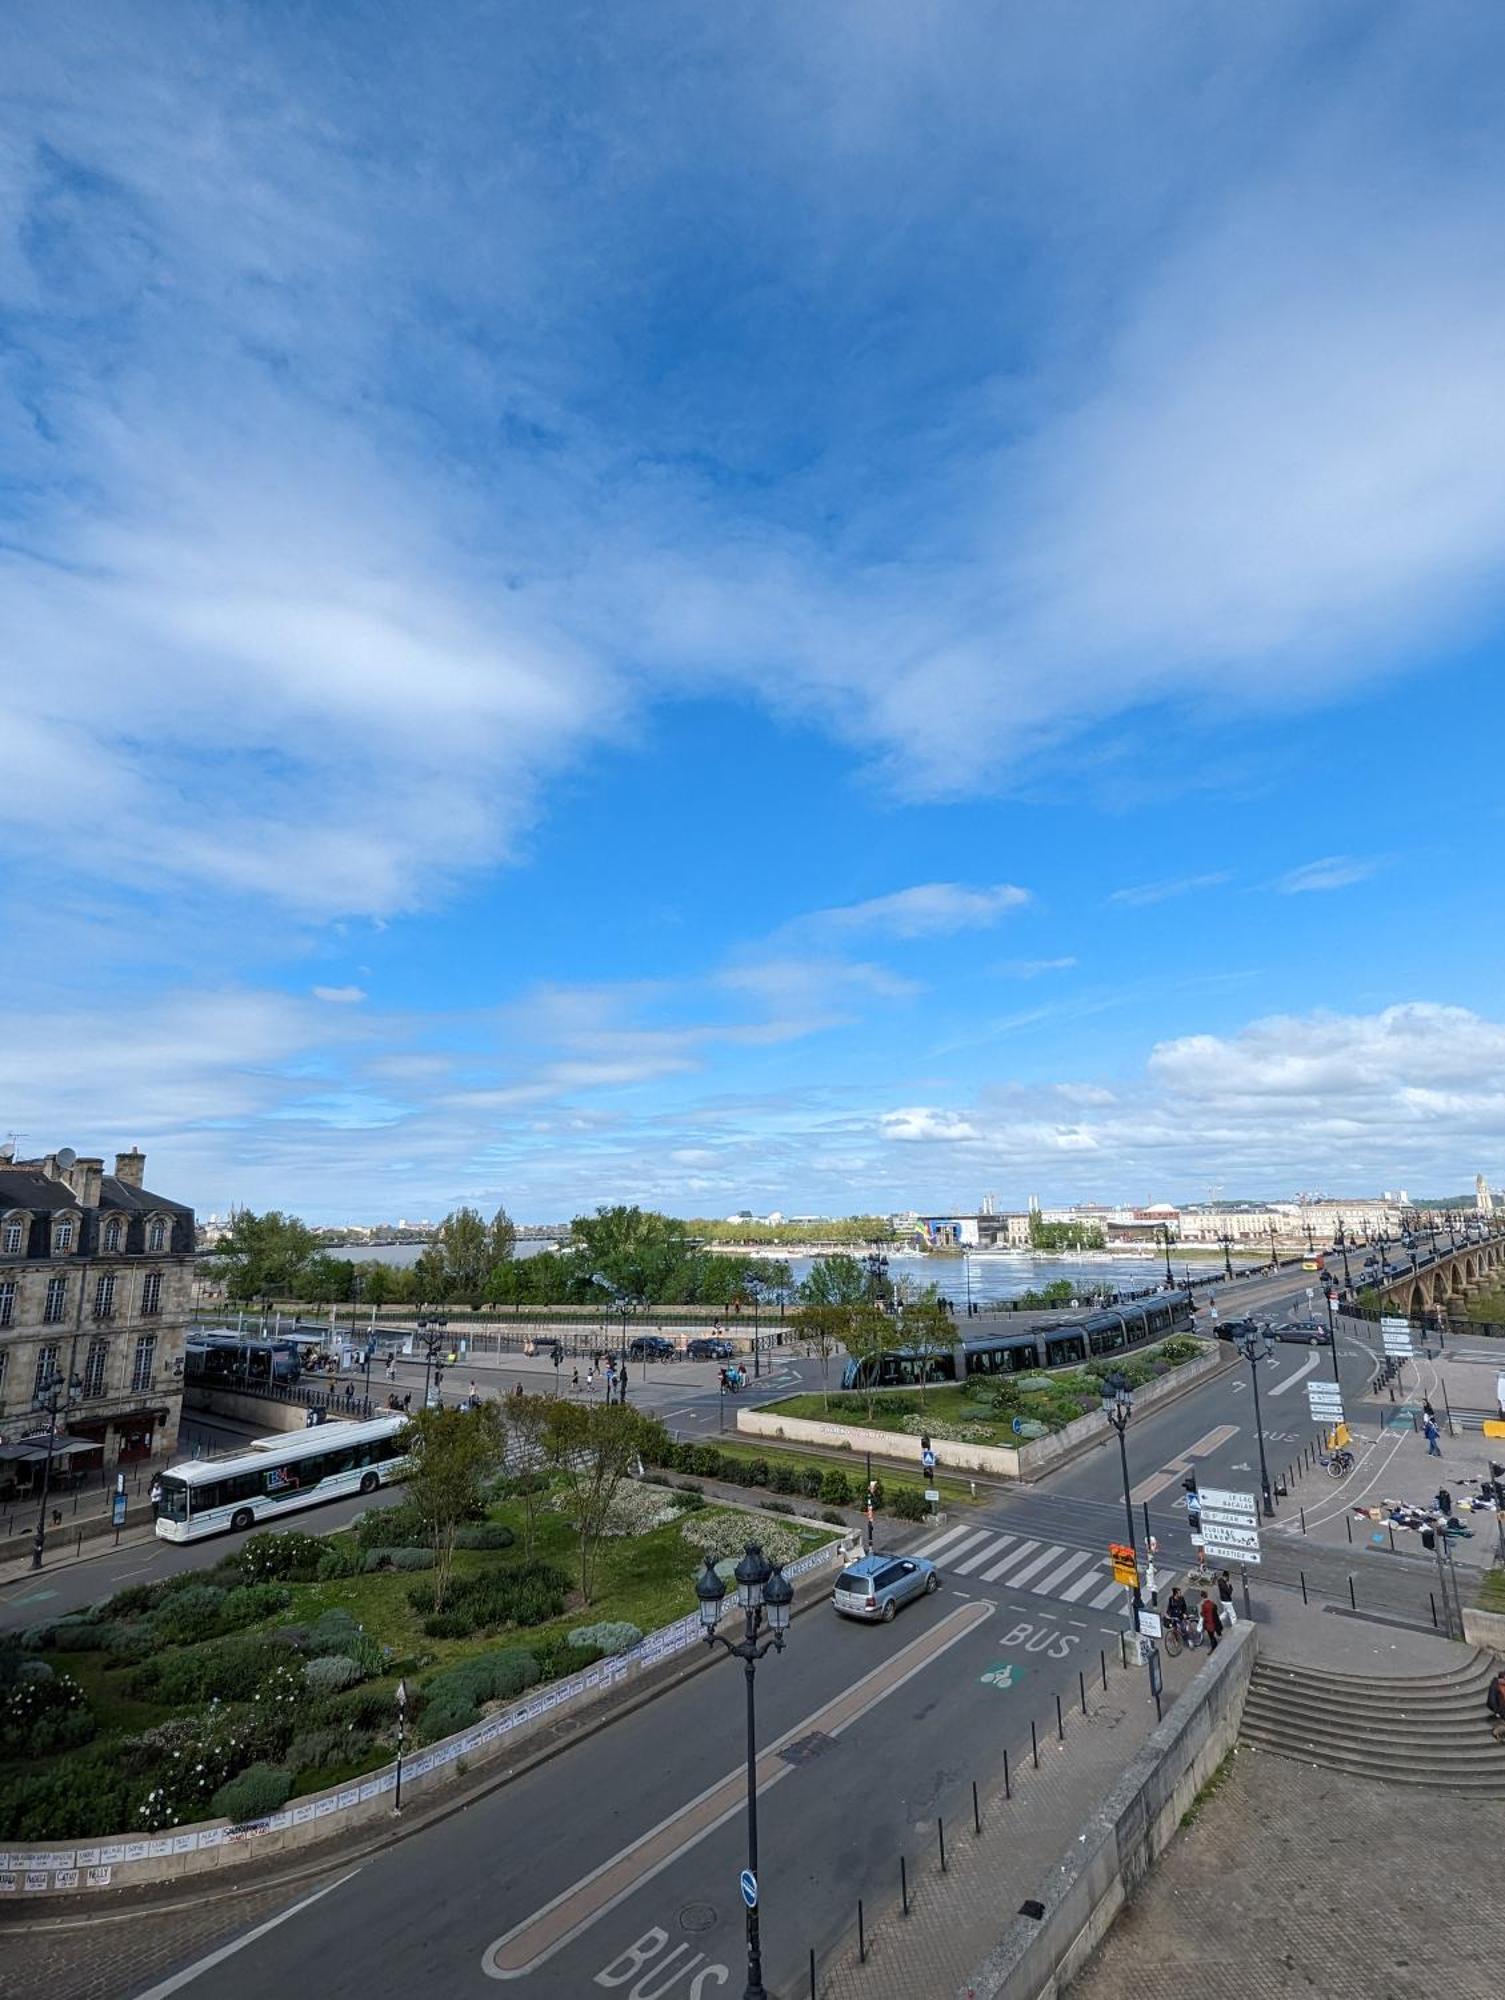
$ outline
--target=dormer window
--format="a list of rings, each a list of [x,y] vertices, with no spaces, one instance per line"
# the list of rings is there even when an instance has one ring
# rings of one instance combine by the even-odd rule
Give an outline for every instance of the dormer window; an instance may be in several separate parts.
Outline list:
[[[26,1228],[24,1221],[16,1218],[7,1218],[0,1230],[0,1247],[5,1255],[13,1256],[21,1254],[25,1248]]]
[[[147,1250],[152,1253],[160,1253],[166,1248],[167,1238],[167,1225],[161,1217],[155,1217],[149,1223],[147,1233]]]
[[[53,1254],[64,1254],[72,1251],[74,1240],[75,1224],[71,1219],[55,1223],[53,1233]]]
[[[117,1254],[122,1247],[123,1227],[120,1218],[111,1218],[106,1223],[103,1236],[103,1250],[109,1254]]]

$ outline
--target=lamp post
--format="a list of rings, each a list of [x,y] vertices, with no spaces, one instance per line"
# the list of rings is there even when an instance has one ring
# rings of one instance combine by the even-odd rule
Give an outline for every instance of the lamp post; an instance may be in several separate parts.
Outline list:
[[[72,1410],[82,1398],[83,1383],[71,1369],[66,1379],[53,1370],[32,1398],[32,1409],[47,1415],[48,1423],[43,1473],[31,1560],[32,1571],[40,1570],[43,1563],[46,1527],[46,1511],[50,1488],[50,1475],[55,1446],[59,1410]]]
[[[1166,1289],[1174,1289],[1174,1280],[1170,1256],[1171,1236],[1169,1225],[1163,1225],[1161,1230],[1165,1260]]]
[[[1132,1414],[1132,1394],[1125,1378],[1118,1373],[1106,1379],[1102,1395],[1102,1407],[1105,1416],[1118,1435],[1126,1516],[1128,1546],[1135,1550],[1137,1567],[1137,1549],[1126,1445],[1126,1430]],[[1137,1584],[1135,1594],[1135,1611],[1139,1611],[1141,1600]]]
[[[423,1407],[428,1409],[431,1375],[436,1393],[442,1391],[443,1369],[442,1364],[436,1364],[445,1344],[444,1330],[448,1323],[444,1316],[424,1315],[421,1311],[417,1318],[417,1337],[425,1353],[425,1369]]]
[[[1347,1235],[1341,1218],[1339,1218],[1337,1228],[1337,1240],[1343,1261],[1345,1290],[1351,1291],[1352,1285],[1349,1262]]]
[[[749,1542],[736,1568],[737,1602],[744,1614],[744,1637],[735,1640],[717,1631],[726,1592],[710,1552],[705,1555],[704,1568],[695,1585],[707,1646],[718,1644],[744,1663],[746,1687],[748,1872],[751,1893],[743,1886],[746,1904],[747,1976],[743,2000],[768,2000],[762,1977],[759,1925],[755,1679],[756,1665],[771,1648],[782,1651],[790,1619],[794,1589],[779,1566],[770,1564],[759,1545]]]
[[[1232,1238],[1231,1233],[1224,1231],[1219,1238],[1223,1248],[1225,1263],[1225,1277],[1231,1281],[1234,1275],[1231,1259],[1231,1246]]]
[[[1247,1328],[1234,1336],[1235,1345],[1251,1367],[1261,1479],[1262,1511],[1266,1517],[1273,1517],[1275,1511],[1271,1485],[1267,1467],[1261,1414],[1257,1363],[1260,1359],[1275,1360],[1275,1347],[1269,1328],[1258,1329]]]
[[[1270,1239],[1271,1257],[1271,1265],[1272,1271],[1278,1268],[1278,1261],[1276,1243],[1276,1231],[1273,1219],[1268,1223],[1268,1231]]]
[[[405,1679],[400,1678],[395,1691],[397,1715],[397,1739],[396,1782],[394,1804],[394,1814],[400,1814],[401,1808],[402,1777],[408,1697]]]

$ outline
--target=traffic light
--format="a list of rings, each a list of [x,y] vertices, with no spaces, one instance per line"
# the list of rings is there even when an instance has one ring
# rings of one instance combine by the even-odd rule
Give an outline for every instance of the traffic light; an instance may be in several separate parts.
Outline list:
[[[1189,1524],[1192,1532],[1197,1533],[1200,1527],[1200,1497],[1196,1474],[1194,1473],[1182,1480],[1182,1487],[1185,1494]]]

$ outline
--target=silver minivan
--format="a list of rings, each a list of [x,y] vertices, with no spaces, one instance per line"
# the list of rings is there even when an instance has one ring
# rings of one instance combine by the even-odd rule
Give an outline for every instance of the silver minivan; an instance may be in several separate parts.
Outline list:
[[[924,1558],[873,1554],[856,1561],[840,1573],[833,1588],[832,1603],[840,1615],[871,1621],[891,1621],[901,1603],[938,1590],[941,1579],[936,1566]]]

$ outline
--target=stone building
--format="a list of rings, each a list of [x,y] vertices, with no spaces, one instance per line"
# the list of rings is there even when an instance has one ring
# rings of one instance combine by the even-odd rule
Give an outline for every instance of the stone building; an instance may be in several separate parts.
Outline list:
[[[192,1305],[195,1234],[193,1210],[144,1187],[145,1157],[138,1149],[116,1155],[114,1174],[104,1173],[104,1161],[63,1150],[32,1161],[0,1157],[0,1485],[27,1485],[35,1438],[47,1428],[35,1398],[55,1379],[63,1391],[58,1418],[61,1467],[76,1472],[133,1461],[173,1448],[179,1429],[184,1342]]]

